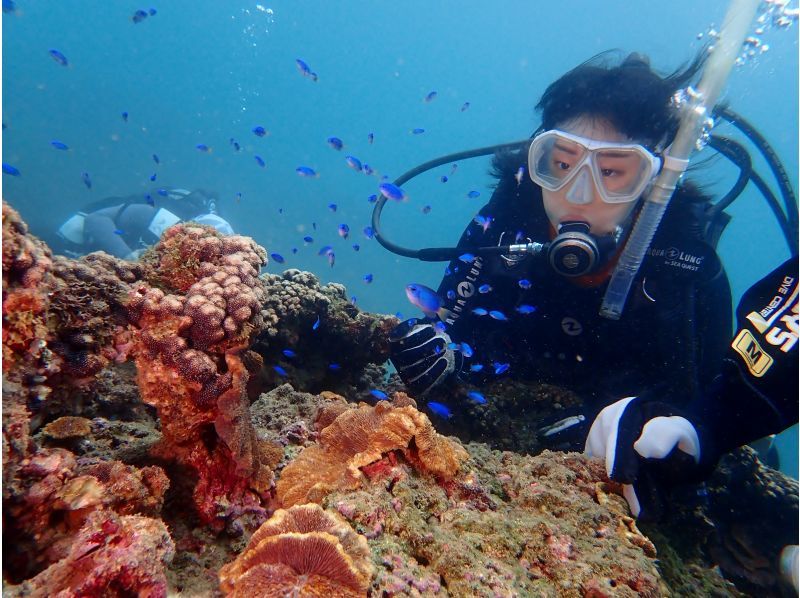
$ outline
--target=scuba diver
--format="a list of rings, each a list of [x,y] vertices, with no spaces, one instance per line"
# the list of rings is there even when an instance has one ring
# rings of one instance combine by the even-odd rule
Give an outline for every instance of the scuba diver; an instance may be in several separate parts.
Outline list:
[[[145,195],[136,195],[125,197],[110,197],[91,204],[68,218],[58,229],[58,237],[51,246],[55,252],[75,256],[97,251],[103,251],[119,258],[131,260],[137,259],[146,248],[158,241],[164,230],[181,221],[191,221],[211,226],[223,234],[228,235],[235,233],[230,224],[217,213],[218,196],[203,190],[169,189],[159,189]]]
[[[731,292],[725,271],[712,245],[705,241],[709,197],[691,182],[682,179],[652,242],[620,320],[605,318],[597,313],[608,281],[642,205],[642,198],[664,162],[664,150],[672,143],[681,122],[671,97],[692,82],[702,66],[702,58],[664,78],[653,72],[645,56],[633,53],[616,65],[606,66],[607,55],[600,55],[564,75],[548,87],[536,108],[542,112],[542,126],[522,148],[496,155],[493,164],[498,183],[492,196],[464,232],[431,305],[421,302],[428,318],[403,322],[390,334],[391,360],[411,393],[420,397],[442,388],[452,390],[454,379],[479,385],[504,374],[571,389],[584,401],[581,408],[540,424],[541,444],[553,449],[582,450],[590,424],[601,409],[621,397],[653,395],[682,404],[705,394],[718,372],[731,331]],[[509,244],[547,244],[550,250],[533,255],[508,251]],[[497,253],[478,253],[470,248],[498,246]]]

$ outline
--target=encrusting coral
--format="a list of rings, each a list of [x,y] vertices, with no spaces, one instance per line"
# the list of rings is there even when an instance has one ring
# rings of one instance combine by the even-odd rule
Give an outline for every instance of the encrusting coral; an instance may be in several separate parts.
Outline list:
[[[356,489],[366,477],[360,469],[380,460],[388,453],[398,450],[410,462],[423,471],[444,479],[452,478],[468,454],[456,443],[437,434],[428,418],[412,406],[396,407],[387,401],[380,401],[374,406],[363,404],[356,409],[345,410],[329,425],[322,430],[318,444],[306,448],[283,471],[277,485],[277,498],[282,506],[289,506],[306,502],[319,502],[332,490]]]
[[[220,588],[230,597],[273,596],[290,596],[304,597],[321,596],[346,598],[366,595],[373,572],[369,549],[366,539],[354,531],[341,517],[314,504],[307,504],[279,510],[253,534],[246,548],[233,562],[226,565],[220,570]]]

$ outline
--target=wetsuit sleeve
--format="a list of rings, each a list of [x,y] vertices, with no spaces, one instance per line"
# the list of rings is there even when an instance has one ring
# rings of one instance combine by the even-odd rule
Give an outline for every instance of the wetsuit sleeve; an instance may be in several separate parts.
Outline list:
[[[130,254],[132,250],[119,234],[113,232],[118,229],[114,221],[114,216],[119,209],[119,205],[87,214],[84,226],[84,236],[86,240],[86,246],[89,251],[95,251],[100,250],[120,258],[124,258]]]
[[[750,288],[743,296],[736,311],[737,326],[723,362],[723,368],[708,396],[694,403],[691,408],[710,428],[717,448],[723,453],[773,433],[777,433],[798,421],[798,261],[795,257],[788,260]]]

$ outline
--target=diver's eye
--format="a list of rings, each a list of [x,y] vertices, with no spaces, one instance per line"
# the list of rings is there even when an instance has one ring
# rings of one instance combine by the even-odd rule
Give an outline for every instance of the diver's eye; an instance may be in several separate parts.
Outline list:
[[[621,172],[617,170],[613,169],[601,169],[601,173],[603,177],[617,177],[621,175]]]
[[[557,168],[560,170],[564,171],[568,170],[571,166],[567,163],[562,161],[556,161],[555,163]]]

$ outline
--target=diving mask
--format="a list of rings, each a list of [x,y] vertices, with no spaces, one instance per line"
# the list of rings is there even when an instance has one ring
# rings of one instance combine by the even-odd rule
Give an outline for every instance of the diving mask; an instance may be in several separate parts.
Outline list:
[[[590,203],[593,199],[592,180],[602,200],[608,204],[632,202],[639,198],[647,186],[660,169],[662,161],[641,145],[593,140],[554,129],[538,135],[530,145],[528,157],[529,172],[533,181],[549,191],[559,191],[569,183],[575,181],[566,196],[567,200],[576,204]]]

